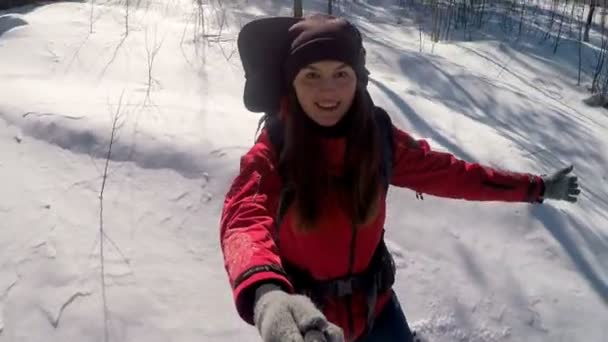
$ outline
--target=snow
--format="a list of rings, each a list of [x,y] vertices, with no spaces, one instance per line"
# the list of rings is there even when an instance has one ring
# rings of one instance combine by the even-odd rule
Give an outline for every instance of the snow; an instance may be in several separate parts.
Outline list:
[[[129,31],[125,37],[124,4],[114,1],[89,3],[63,2],[0,12],[0,180],[0,341],[103,341],[105,326],[111,341],[260,341],[254,328],[242,323],[235,311],[220,252],[218,224],[224,195],[237,170],[239,158],[252,144],[259,116],[247,112],[242,103],[243,76],[234,41],[241,25],[260,15],[290,13],[290,1],[234,1],[205,3],[205,41],[196,27],[197,6],[186,0],[130,2]],[[344,4],[365,35],[373,99],[389,111],[396,125],[419,137],[428,138],[432,146],[466,159],[518,171],[546,173],[573,162],[583,190],[578,204],[547,202],[541,205],[466,202],[425,196],[420,202],[411,190],[391,189],[386,235],[399,267],[396,290],[411,325],[433,341],[605,341],[608,320],[608,190],[606,177],[608,117],[603,109],[585,107],[586,88],[575,85],[579,52],[565,41],[554,57],[551,44],[500,39],[494,34],[484,39],[434,44],[424,35],[422,45],[413,12],[397,24],[387,0]],[[100,193],[113,120],[119,128],[113,145],[103,197],[104,240],[100,239]],[[105,309],[101,285],[100,244],[104,244]],[[149,79],[147,51],[158,50]],[[324,10],[323,1],[309,1],[306,9]],[[592,44],[599,40],[592,30]],[[94,21],[90,33],[91,7]],[[595,45],[586,45],[590,55]],[[588,71],[582,84],[589,83]]]

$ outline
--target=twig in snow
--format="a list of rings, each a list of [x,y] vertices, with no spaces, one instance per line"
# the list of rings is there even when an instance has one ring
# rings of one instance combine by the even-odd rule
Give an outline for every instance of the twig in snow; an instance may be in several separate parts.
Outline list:
[[[125,34],[121,40],[114,51],[113,55],[109,62],[106,65],[102,71],[100,75],[100,78],[104,76],[106,72],[109,67],[114,61],[120,48],[124,43],[127,37]]]
[[[200,27],[200,36],[204,38],[205,30],[205,17],[204,8],[202,2],[202,0],[196,0],[197,10],[195,17],[196,23],[194,27],[194,35],[193,39],[195,43],[198,42],[197,32],[199,27]]]
[[[223,55],[228,63],[231,59],[236,51],[236,47],[234,47],[229,55],[226,55],[226,53],[221,43],[219,41],[218,43],[219,45]]]
[[[108,311],[106,294],[105,277],[104,241],[105,235],[103,221],[103,197],[108,174],[109,164],[111,159],[112,147],[116,136],[119,118],[121,117],[121,113],[120,113],[124,91],[124,89],[120,97],[116,111],[113,116],[111,135],[105,165],[100,193],[99,197],[100,203],[99,226],[101,274],[101,284],[104,321],[104,341],[109,342],[108,325]]]
[[[219,31],[218,36],[222,37],[221,36],[226,22],[226,11],[222,4],[222,1],[218,0],[217,2],[221,12],[221,18],[220,15],[217,9],[215,11],[216,15],[217,23],[219,26]]]
[[[49,322],[55,329],[58,328],[60,320],[64,311],[68,305],[70,305],[76,298],[81,297],[89,296],[91,293],[85,292],[77,292],[70,297],[61,307],[56,317],[53,317],[51,313],[44,311],[45,315],[46,315]]]
[[[53,61],[57,63],[60,59],[58,55],[47,45],[46,44],[45,48],[53,58]]]
[[[419,35],[419,39],[420,47],[419,45],[420,50],[419,50],[422,54],[423,50],[423,27],[422,18],[418,16],[416,18],[417,22],[418,20]]]
[[[81,50],[88,40],[91,34],[92,33],[88,33],[82,42],[78,47],[74,53],[69,63],[68,64],[66,69],[65,72],[69,71],[74,61],[78,56]]]
[[[15,287],[20,279],[20,276],[19,278],[14,280],[4,291],[5,292],[0,295],[0,299],[4,299],[8,297],[9,292]]]
[[[150,99],[150,94],[152,85],[152,81],[159,85],[159,82],[152,77],[153,64],[156,57],[163,44],[165,36],[163,36],[162,40],[157,44],[157,27],[155,27],[154,34],[154,42],[151,48],[148,38],[148,31],[146,28],[145,35],[145,47],[147,55],[148,76],[147,83],[146,97],[143,106],[145,107]]]
[[[130,265],[130,260],[126,257],[122,251],[112,239],[104,232],[103,235],[112,245],[114,248],[116,250],[123,260],[124,263],[128,265]]]
[[[184,28],[180,42],[180,49],[185,61],[188,63],[193,70],[197,70],[196,69],[191,61],[187,57],[183,46],[187,29],[190,22],[190,20],[189,19],[184,27]],[[193,14],[192,15],[193,18],[197,15]]]

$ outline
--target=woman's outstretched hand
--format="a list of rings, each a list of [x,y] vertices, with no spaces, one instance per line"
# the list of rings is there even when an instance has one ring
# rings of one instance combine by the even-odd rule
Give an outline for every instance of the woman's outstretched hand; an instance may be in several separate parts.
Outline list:
[[[578,178],[574,175],[570,175],[574,167],[571,165],[547,176],[542,176],[545,186],[544,198],[547,199],[564,200],[573,203],[577,201],[577,198],[580,193],[578,182]]]
[[[286,293],[274,284],[265,284],[256,289],[256,300],[254,308],[254,318],[255,324],[264,342],[344,342],[343,331],[337,326],[328,321],[323,314],[307,296]]]

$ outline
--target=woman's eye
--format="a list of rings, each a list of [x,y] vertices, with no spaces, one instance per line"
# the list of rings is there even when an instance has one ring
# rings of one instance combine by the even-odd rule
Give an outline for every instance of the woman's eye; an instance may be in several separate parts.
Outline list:
[[[349,76],[348,72],[344,71],[340,71],[336,73],[335,77],[338,78],[345,78]]]
[[[305,74],[305,78],[308,79],[318,79],[320,77],[319,74],[318,74],[314,72],[308,72],[310,73]]]

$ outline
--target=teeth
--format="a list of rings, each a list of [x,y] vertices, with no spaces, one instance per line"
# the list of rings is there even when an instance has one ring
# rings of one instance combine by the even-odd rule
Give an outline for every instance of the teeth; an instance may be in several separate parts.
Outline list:
[[[338,106],[338,102],[320,102],[316,104],[319,106],[319,107],[329,109],[334,108]]]

